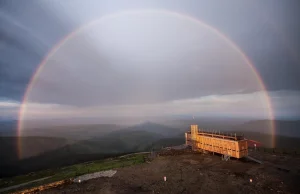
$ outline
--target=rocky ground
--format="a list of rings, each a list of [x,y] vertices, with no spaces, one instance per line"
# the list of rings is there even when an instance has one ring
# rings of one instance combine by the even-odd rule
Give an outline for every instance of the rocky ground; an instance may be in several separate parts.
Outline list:
[[[101,193],[105,194],[126,193],[130,194],[135,193],[193,193],[252,193],[300,193],[299,181],[300,179],[300,160],[299,156],[281,156],[264,153],[252,152],[252,156],[264,160],[264,164],[258,164],[241,160],[222,161],[220,155],[202,154],[198,153],[174,152],[170,151],[169,154],[165,152],[151,161],[142,164],[118,169],[116,174],[112,178],[104,177],[90,180],[85,182],[66,185],[41,192],[44,193]],[[165,175],[168,181],[163,181]]]

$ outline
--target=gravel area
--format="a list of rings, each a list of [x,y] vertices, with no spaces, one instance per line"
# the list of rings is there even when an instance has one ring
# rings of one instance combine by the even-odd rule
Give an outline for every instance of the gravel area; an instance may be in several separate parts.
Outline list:
[[[257,153],[256,157],[260,159],[264,159],[264,164],[260,164],[238,160],[222,161],[220,155],[186,153],[179,155],[163,156],[157,157],[148,163],[131,166],[118,169],[118,171],[113,177],[102,177],[96,178],[80,183],[75,183],[68,185],[63,185],[59,187],[43,191],[42,193],[52,194],[61,193],[89,193],[118,194],[147,193],[151,194],[156,193],[184,193],[188,194],[199,193],[243,193],[241,194],[250,193],[300,193],[300,189],[299,185],[300,175],[298,171],[291,170],[290,172],[279,170],[273,166],[267,163],[273,161],[275,156],[269,155],[258,156],[262,153]],[[287,156],[284,160],[275,160],[281,165],[298,169],[300,165],[298,157],[291,156]],[[166,175],[166,181],[163,180]]]

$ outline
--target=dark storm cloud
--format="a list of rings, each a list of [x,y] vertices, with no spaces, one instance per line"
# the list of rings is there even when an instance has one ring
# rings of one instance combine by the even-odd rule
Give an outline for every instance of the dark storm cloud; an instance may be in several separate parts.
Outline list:
[[[20,34],[16,33],[17,30],[24,31],[24,30],[10,24],[1,17],[0,18],[1,23],[6,24],[0,27],[0,96],[20,100],[20,98],[23,94],[30,77],[43,54],[37,50],[37,44],[33,44],[30,40],[32,40],[32,37],[24,35],[24,32]]]
[[[261,75],[269,91],[270,90],[282,90],[287,89],[296,90],[300,90],[300,77],[296,75],[300,74],[300,60],[299,56],[300,48],[300,28],[299,21],[300,15],[299,11],[300,5],[299,1],[227,1],[222,3],[209,3],[205,8],[212,11],[201,12],[197,13],[198,6],[193,7],[195,8],[194,16],[198,15],[211,25],[214,26],[236,43],[245,53],[250,59]],[[217,12],[218,17],[214,16]]]
[[[189,14],[209,24],[218,29],[240,47],[250,59],[261,75],[266,85],[269,90],[285,90],[283,89],[299,90],[300,77],[296,75],[300,74],[300,59],[299,55],[300,49],[300,27],[299,23],[300,13],[300,2],[296,0],[290,1],[271,0],[261,1],[257,0],[251,1],[240,1],[233,0],[224,2],[212,1],[192,1],[188,4],[182,3],[173,3],[170,7],[175,10]]]
[[[300,90],[300,77],[298,76],[300,73],[300,59],[299,55],[300,49],[300,28],[299,21],[300,15],[299,11],[300,5],[299,1],[291,1],[287,2],[281,1],[266,1],[262,2],[252,1],[248,7],[244,7],[243,9],[247,9],[245,16],[240,12],[239,23],[235,23],[237,26],[232,26],[225,31],[233,41],[237,43],[251,60],[261,75],[269,91],[270,90]],[[243,24],[244,28],[240,28]]]
[[[6,63],[6,65],[4,62],[0,62],[0,96],[16,100],[21,100],[21,96],[22,97],[27,84],[34,69],[30,69],[30,67],[28,66],[24,68],[21,67],[17,68]]]
[[[264,3],[255,5],[255,9],[259,11],[260,25],[251,28],[242,36],[234,38],[236,41],[250,58],[258,70],[267,86],[268,90],[282,90],[280,89],[300,90],[300,77],[296,75],[300,74],[300,59],[299,55],[300,47],[300,26],[298,21],[296,18],[300,18],[299,7],[299,2],[295,1],[289,1],[289,3],[281,1],[274,1],[273,5]]]
[[[68,25],[63,25],[63,20],[57,20],[52,16],[48,15],[40,4],[33,1],[28,1],[24,2],[18,1],[1,1],[2,4],[0,8],[0,87],[0,97],[9,98],[15,100],[21,100],[29,82],[34,72],[51,47],[58,41],[65,32]],[[32,10],[36,10],[33,13]]]

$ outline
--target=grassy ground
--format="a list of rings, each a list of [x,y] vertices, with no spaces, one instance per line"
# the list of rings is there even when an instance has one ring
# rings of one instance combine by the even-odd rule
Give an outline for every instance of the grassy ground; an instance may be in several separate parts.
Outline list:
[[[0,188],[3,188],[28,182],[45,177],[52,176],[45,180],[37,182],[31,183],[23,187],[24,188],[32,187],[49,183],[57,181],[71,178],[85,174],[106,170],[124,167],[142,163],[144,162],[144,154],[139,154],[135,155],[131,155],[127,157],[121,157],[110,159],[95,161],[73,165],[57,169],[46,170],[19,176],[0,180]],[[19,190],[20,188],[16,189]]]
[[[2,188],[9,187],[15,185],[21,184],[27,182],[28,182],[45,177],[52,176],[56,173],[55,172],[59,170],[60,169],[54,169],[50,170],[46,170],[33,173],[30,173],[26,175],[21,175],[19,176],[2,179],[0,181],[0,189]]]

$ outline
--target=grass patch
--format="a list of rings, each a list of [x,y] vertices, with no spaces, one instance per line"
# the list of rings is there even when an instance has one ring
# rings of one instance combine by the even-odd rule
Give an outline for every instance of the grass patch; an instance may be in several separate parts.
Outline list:
[[[43,178],[45,177],[52,176],[55,174],[56,170],[52,169],[50,170],[45,170],[37,172],[33,172],[25,175],[22,175],[14,177],[2,179],[0,179],[0,188],[3,188],[28,182]]]
[[[144,163],[145,154],[138,154],[136,155],[131,155],[127,157],[119,157],[111,159],[101,160],[78,164],[64,167],[56,169],[46,170],[28,174],[0,180],[0,188],[3,188],[28,182],[45,177],[52,176],[52,177],[38,182],[34,182],[27,185],[19,188],[15,190],[18,190],[33,187],[53,182],[61,180],[69,179],[78,176],[90,173],[118,168]],[[10,192],[12,191],[14,190],[10,190]]]

